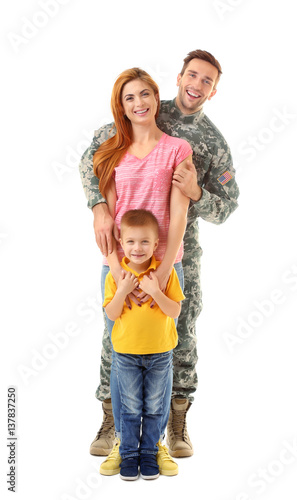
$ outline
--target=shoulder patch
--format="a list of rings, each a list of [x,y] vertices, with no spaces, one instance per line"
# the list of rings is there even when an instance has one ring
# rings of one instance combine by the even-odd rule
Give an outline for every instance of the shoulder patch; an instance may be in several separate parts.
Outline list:
[[[216,179],[221,183],[221,185],[227,184],[225,183],[229,182],[232,178],[232,176],[229,171],[224,172],[219,178]]]

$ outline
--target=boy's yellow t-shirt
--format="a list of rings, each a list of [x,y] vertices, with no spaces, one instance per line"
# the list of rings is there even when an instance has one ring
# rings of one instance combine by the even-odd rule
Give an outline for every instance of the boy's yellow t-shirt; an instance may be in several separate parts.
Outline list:
[[[164,314],[156,303],[151,309],[150,307],[152,299],[139,306],[131,301],[131,311],[124,302],[122,314],[115,322],[112,332],[111,338],[114,350],[120,353],[140,355],[166,352],[172,349],[177,345],[178,337],[174,321],[174,319]],[[169,278],[165,292],[165,295],[178,303],[185,298],[180,286],[178,277],[174,268]],[[117,289],[116,284],[110,272],[107,275],[105,283],[105,294],[103,308],[111,301]],[[152,256],[150,267],[144,272],[139,274],[128,267],[129,261],[125,256],[121,263],[123,269],[132,273],[141,281],[143,276],[155,270],[161,264]]]

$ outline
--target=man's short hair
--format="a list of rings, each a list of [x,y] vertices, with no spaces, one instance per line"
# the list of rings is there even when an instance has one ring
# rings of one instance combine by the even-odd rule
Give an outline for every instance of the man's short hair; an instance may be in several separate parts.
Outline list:
[[[183,75],[190,61],[195,58],[203,60],[210,63],[211,64],[218,70],[218,75],[214,84],[214,88],[216,88],[222,73],[222,69],[220,64],[211,53],[201,50],[197,49],[199,50],[190,51],[184,60],[184,63],[181,71],[180,74]]]
[[[159,233],[159,225],[157,220],[153,213],[149,211],[142,209],[133,209],[124,213],[121,220],[121,232],[123,227],[131,227],[152,226],[155,231],[157,237]]]

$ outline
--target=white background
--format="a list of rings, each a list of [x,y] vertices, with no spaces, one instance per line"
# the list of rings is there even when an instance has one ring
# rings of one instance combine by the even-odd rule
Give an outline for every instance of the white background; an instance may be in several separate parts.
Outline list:
[[[21,0],[7,3],[1,17],[2,62],[1,95],[1,204],[0,227],[1,285],[1,498],[8,497],[6,475],[8,471],[7,424],[7,386],[16,385],[18,392],[17,496],[22,499],[64,500],[106,498],[151,498],[165,494],[175,498],[193,496],[205,500],[297,500],[296,312],[297,270],[296,237],[296,55],[295,18],[291,1],[251,0],[207,0],[130,2]],[[120,71],[138,65],[150,73],[159,85],[163,100],[176,96],[176,78],[187,52],[197,48],[212,52],[224,69],[216,97],[205,105],[205,112],[219,128],[231,146],[241,193],[237,211],[220,227],[201,221],[203,311],[198,322],[199,386],[187,423],[196,454],[190,459],[179,459],[179,475],[172,478],[161,476],[157,481],[126,483],[117,476],[104,478],[97,473],[102,459],[89,456],[89,446],[101,423],[101,404],[93,397],[99,380],[99,362],[102,328],[99,288],[101,257],[93,236],[92,213],[87,209],[78,171],[79,158],[92,139],[93,130],[111,119],[109,105],[112,86]]]

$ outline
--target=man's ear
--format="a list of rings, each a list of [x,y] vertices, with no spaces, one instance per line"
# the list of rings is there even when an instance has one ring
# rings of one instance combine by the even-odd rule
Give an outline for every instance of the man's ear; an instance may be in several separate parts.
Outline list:
[[[180,72],[177,77],[177,81],[176,85],[179,86],[180,84],[180,83],[182,76]]]
[[[217,89],[213,89],[213,90],[210,95],[209,94],[208,100],[212,100],[210,99],[217,93]]]

